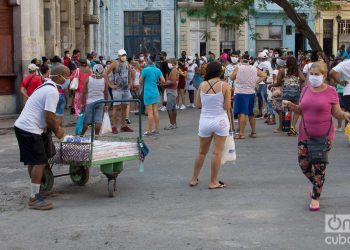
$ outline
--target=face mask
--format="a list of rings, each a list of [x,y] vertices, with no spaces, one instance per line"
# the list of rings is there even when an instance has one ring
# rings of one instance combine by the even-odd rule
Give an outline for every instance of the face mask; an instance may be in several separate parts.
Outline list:
[[[277,58],[279,57],[279,54],[275,54],[274,57]]]
[[[309,82],[311,86],[316,88],[321,86],[323,82],[324,78],[324,76],[322,75],[310,75],[309,78]]]
[[[144,61],[144,57],[140,57],[140,59],[139,57],[140,61]]]
[[[238,57],[231,57],[231,62],[234,63],[238,63],[239,59]]]
[[[187,61],[189,65],[193,64],[193,60],[189,60]]]
[[[173,69],[173,64],[169,63],[168,62],[168,67],[169,69]]]
[[[122,56],[121,58],[120,56],[120,60],[123,62],[124,62],[128,59],[127,58],[126,56]]]
[[[70,54],[66,54],[66,57],[70,57]]]
[[[285,61],[281,59],[278,58],[276,61],[276,64],[280,66],[284,66],[285,65]]]

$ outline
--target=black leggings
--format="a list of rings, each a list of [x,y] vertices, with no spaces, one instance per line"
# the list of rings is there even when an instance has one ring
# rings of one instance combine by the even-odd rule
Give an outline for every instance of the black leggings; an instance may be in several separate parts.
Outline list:
[[[194,104],[194,90],[188,90],[189,98],[191,104]]]

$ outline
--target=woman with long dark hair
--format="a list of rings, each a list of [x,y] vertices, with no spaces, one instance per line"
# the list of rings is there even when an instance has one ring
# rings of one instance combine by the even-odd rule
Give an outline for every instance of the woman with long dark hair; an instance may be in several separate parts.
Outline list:
[[[231,90],[228,84],[220,79],[222,72],[222,66],[217,62],[213,62],[208,64],[205,81],[199,87],[196,98],[196,107],[201,108],[201,112],[199,124],[199,130],[198,134],[200,142],[200,147],[194,165],[194,172],[190,186],[194,186],[198,185],[198,179],[203,163],[208,152],[212,141],[214,138],[214,143],[213,156],[211,166],[211,179],[209,185],[209,189],[225,188],[225,183],[217,180],[219,172],[224,145],[230,129],[230,123],[227,113],[231,107]]]
[[[287,58],[286,64],[286,68],[280,69],[277,76],[277,83],[269,86],[269,88],[282,86],[282,99],[288,101],[292,102],[293,104],[298,105],[299,103],[301,88],[305,80],[305,77],[299,68],[297,62],[296,58],[291,56]],[[298,134],[295,127],[299,118],[299,113],[294,113],[291,120],[291,127],[288,133],[289,136],[295,136]]]

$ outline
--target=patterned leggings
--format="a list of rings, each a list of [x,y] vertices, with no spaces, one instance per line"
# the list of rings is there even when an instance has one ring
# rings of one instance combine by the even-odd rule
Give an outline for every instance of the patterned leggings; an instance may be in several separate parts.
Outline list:
[[[325,179],[325,175],[327,164],[324,163],[320,164],[310,164],[308,160],[308,150],[307,145],[305,141],[303,141],[298,143],[298,159],[299,165],[302,171],[312,184],[313,186],[312,195],[312,199],[317,200],[319,199],[322,191],[323,186]],[[328,145],[329,145],[328,151],[330,150],[331,146],[330,142]]]

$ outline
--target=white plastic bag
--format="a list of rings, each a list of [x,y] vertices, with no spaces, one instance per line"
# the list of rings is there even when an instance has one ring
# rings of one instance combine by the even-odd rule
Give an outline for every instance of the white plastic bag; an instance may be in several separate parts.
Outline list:
[[[226,139],[222,156],[221,163],[222,165],[228,162],[232,162],[236,161],[236,154],[235,143],[232,132]]]
[[[108,112],[104,112],[104,113],[101,129],[99,135],[101,135],[112,132],[112,130],[109,114]]]
[[[79,68],[78,70],[77,68],[76,73],[73,79],[70,84],[70,89],[73,90],[77,90],[79,85],[79,79],[78,81],[79,77]]]
[[[167,92],[165,88],[163,95],[163,102],[167,102]]]

